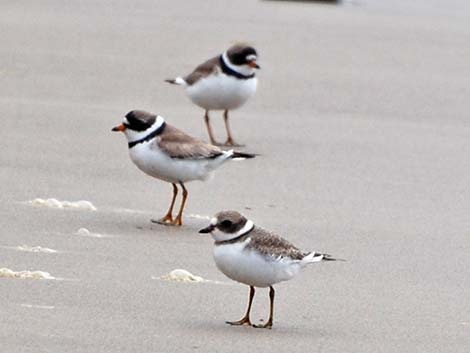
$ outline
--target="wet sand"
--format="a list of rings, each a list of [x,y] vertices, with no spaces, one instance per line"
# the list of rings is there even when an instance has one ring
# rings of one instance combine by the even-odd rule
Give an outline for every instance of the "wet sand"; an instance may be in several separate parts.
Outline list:
[[[268,1],[141,1],[134,2],[13,1],[0,4],[0,103],[2,114],[0,268],[46,272],[57,279],[0,279],[0,341],[3,352],[241,352],[246,351],[295,352],[467,352],[470,345],[469,259],[470,241],[470,124],[468,120],[470,83],[468,3],[461,1],[416,1],[411,4],[350,0],[339,4]],[[129,109],[139,108],[159,113],[169,122],[200,138],[206,138],[202,110],[190,104],[182,89],[163,83],[164,79],[187,73],[198,63],[240,40],[250,41],[260,52],[259,90],[248,104],[231,115],[235,137],[247,145],[244,150],[261,154],[257,159],[224,165],[211,182],[188,184],[189,195],[184,226],[177,229],[151,224],[149,220],[163,215],[171,199],[171,186],[142,174],[128,159],[125,137],[109,132]],[[211,238],[196,233],[212,214],[223,209],[238,209],[258,224],[280,233],[303,249],[325,251],[349,261],[312,265],[294,280],[277,286],[274,330],[229,327],[223,323],[243,316],[249,289],[225,278],[213,265]],[[26,202],[37,198],[92,202],[97,210],[35,206]],[[213,282],[183,283],[155,279],[179,267]],[[268,317],[267,290],[257,291],[252,321]],[[212,115],[219,140],[225,138],[220,111]],[[58,252],[26,251],[39,246]]]

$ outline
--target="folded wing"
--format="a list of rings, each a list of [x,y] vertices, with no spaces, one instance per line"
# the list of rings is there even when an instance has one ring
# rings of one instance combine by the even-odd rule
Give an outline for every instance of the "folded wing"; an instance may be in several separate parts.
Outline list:
[[[180,130],[170,125],[167,125],[163,133],[157,138],[156,142],[161,150],[167,154],[172,158],[181,159],[212,159],[218,157],[224,153],[219,147],[212,145],[188,135]]]

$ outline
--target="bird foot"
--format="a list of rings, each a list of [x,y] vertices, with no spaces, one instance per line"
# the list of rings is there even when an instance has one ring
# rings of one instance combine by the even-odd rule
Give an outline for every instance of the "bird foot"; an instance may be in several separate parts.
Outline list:
[[[271,329],[273,324],[271,320],[270,320],[264,324],[254,325],[256,324],[251,325],[255,328],[262,328]]]
[[[182,224],[182,220],[179,218],[174,219],[170,216],[166,216],[162,218],[155,220],[156,219],[151,219],[151,222],[154,223],[167,226],[181,226]]]
[[[234,326],[252,326],[252,323],[251,323],[249,318],[245,317],[240,320],[231,322],[232,321],[226,321],[227,324]]]
[[[243,144],[239,144],[232,140],[228,140],[224,143],[216,143],[215,145],[222,147],[245,147],[245,145]]]

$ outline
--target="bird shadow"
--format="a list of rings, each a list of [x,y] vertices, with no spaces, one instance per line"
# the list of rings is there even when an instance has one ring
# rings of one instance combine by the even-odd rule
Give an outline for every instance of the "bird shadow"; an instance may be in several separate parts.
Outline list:
[[[325,339],[325,337],[334,335],[334,333],[326,331],[324,329],[316,327],[298,326],[294,325],[290,326],[284,323],[275,323],[273,327],[270,329],[257,328],[249,326],[232,326],[227,324],[222,321],[214,319],[215,320],[200,320],[188,322],[180,322],[180,326],[185,329],[188,329],[195,332],[209,332],[213,335],[219,335],[224,337],[228,334],[233,335],[242,335],[244,338],[249,337],[267,337],[274,334],[277,339],[284,337],[287,339],[298,338],[298,339],[321,340]]]
[[[300,2],[305,3],[309,2],[314,3],[318,3],[330,5],[338,5],[342,3],[342,0],[264,0],[262,1],[281,2]]]

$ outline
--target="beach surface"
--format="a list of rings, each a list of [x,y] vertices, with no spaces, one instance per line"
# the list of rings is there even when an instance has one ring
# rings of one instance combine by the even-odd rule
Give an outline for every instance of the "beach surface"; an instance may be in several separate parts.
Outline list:
[[[0,351],[7,353],[229,352],[466,353],[470,346],[470,121],[470,40],[469,3],[464,1],[423,1],[403,2],[360,0],[339,2],[225,1],[31,1],[17,0],[0,3],[0,104],[2,115],[0,266]],[[230,114],[235,138],[246,145],[242,150],[260,154],[256,159],[223,165],[211,181],[188,183],[189,196],[182,228],[171,228],[149,222],[165,214],[172,195],[171,185],[144,175],[129,160],[125,137],[111,131],[131,109],[143,109],[163,115],[168,122],[199,138],[207,139],[202,110],[189,101],[181,87],[165,84],[164,80],[189,73],[196,65],[242,40],[250,43],[259,50],[259,91],[246,105]],[[224,321],[240,319],[246,308],[248,288],[223,277],[212,260],[212,237],[197,233],[217,211],[236,209],[259,225],[279,233],[302,249],[326,252],[348,261],[313,264],[294,280],[276,285],[275,323],[272,330],[227,326]],[[252,313],[253,322],[268,318],[268,291],[258,289]],[[176,269],[184,269],[207,280],[200,282],[178,282],[160,278]],[[218,140],[225,139],[222,112],[211,112]]]

